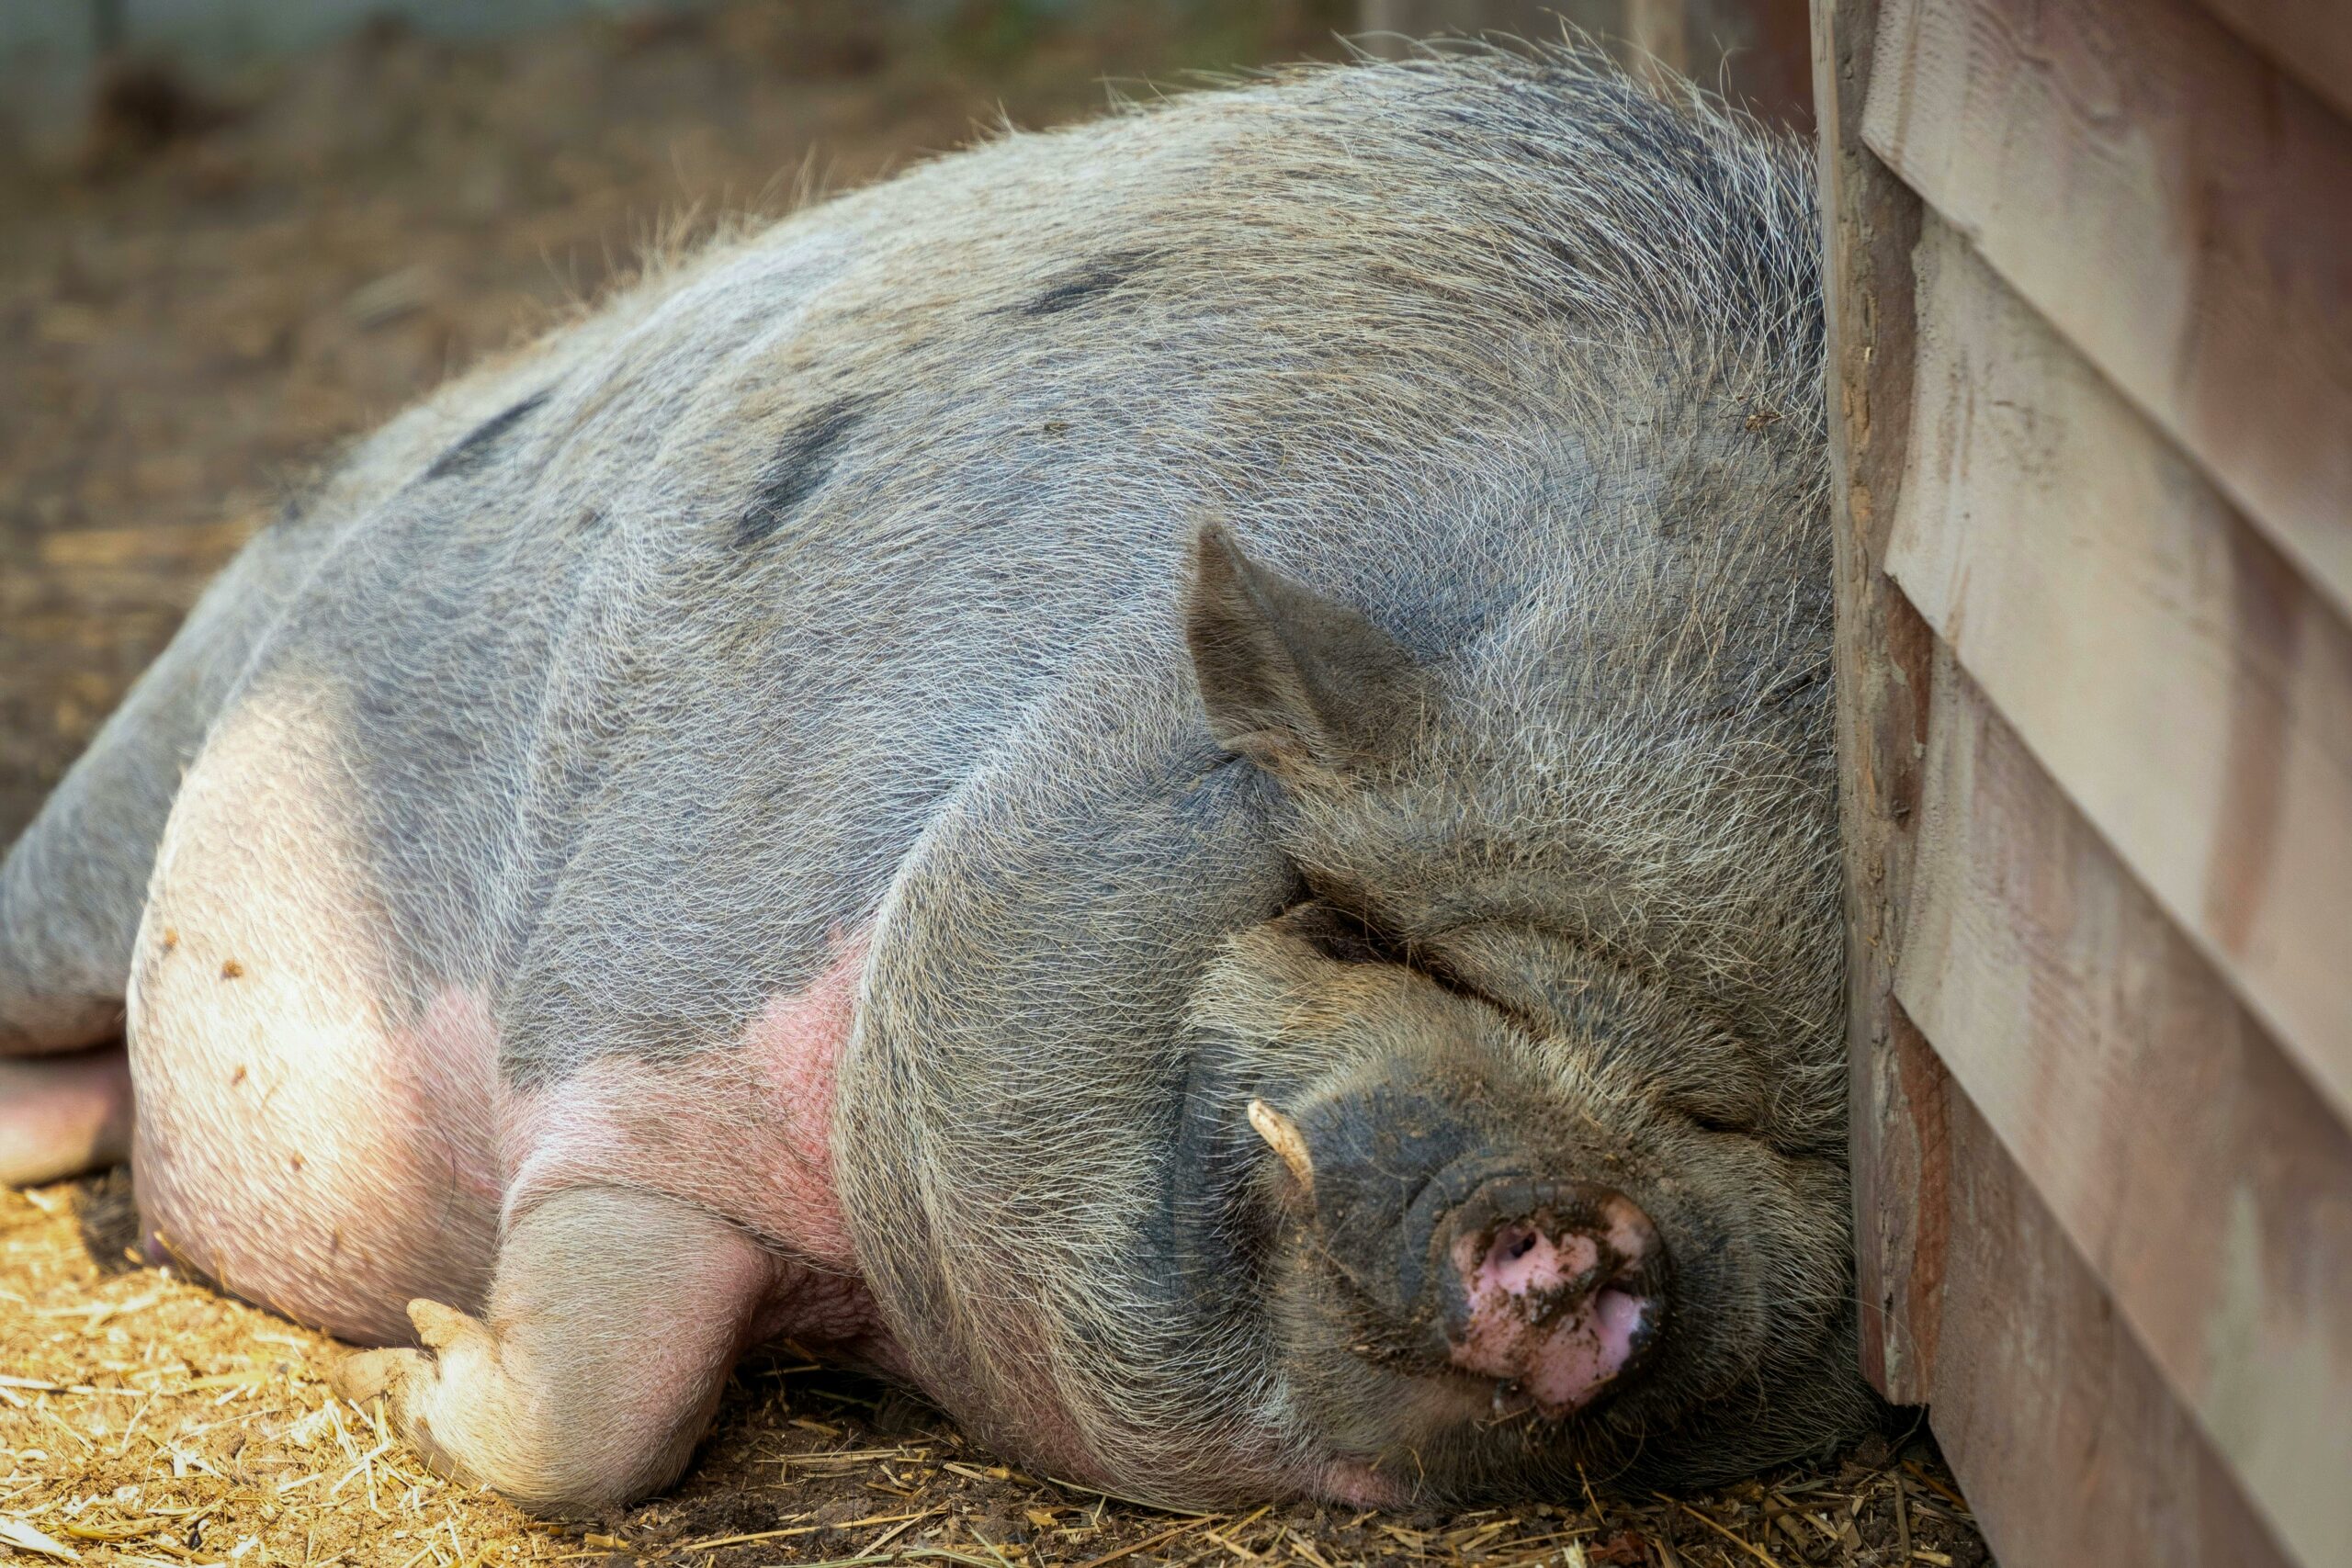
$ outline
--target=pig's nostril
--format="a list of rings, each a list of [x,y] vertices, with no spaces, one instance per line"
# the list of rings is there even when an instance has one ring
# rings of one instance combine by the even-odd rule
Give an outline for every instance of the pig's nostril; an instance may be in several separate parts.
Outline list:
[[[1516,1299],[1546,1296],[1589,1286],[1602,1259],[1600,1247],[1591,1237],[1569,1231],[1555,1237],[1532,1224],[1513,1224],[1498,1231],[1481,1259],[1474,1263],[1464,1280],[1465,1292],[1474,1298],[1498,1293]],[[1468,1248],[1475,1248],[1475,1238],[1466,1238]]]
[[[1649,1310],[1646,1299],[1623,1290],[1610,1288],[1600,1292],[1594,1313],[1600,1331],[1600,1338],[1603,1345],[1623,1345],[1630,1348],[1645,1324]]]

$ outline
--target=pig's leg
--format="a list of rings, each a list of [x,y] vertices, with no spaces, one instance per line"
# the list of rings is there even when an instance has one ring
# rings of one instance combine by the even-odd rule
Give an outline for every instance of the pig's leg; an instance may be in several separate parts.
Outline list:
[[[131,1129],[131,1082],[120,1035],[130,949],[172,781],[155,777],[162,761],[142,756],[144,735],[103,739],[58,789],[0,867],[0,1184],[17,1186],[58,1179],[127,1158]]]
[[[131,1130],[131,1089],[126,1052],[119,1044],[34,1060],[0,1060],[0,1186],[30,1186],[113,1164],[129,1156]]]
[[[126,1054],[119,1041],[130,937],[139,915],[139,897],[118,868],[90,863],[104,859],[61,802],[75,791],[71,777],[0,867],[0,1186],[23,1186],[58,1179],[127,1158],[131,1131],[131,1087]],[[152,837],[140,852],[137,884],[142,886]]]
[[[778,1278],[778,1260],[727,1221],[693,1205],[630,1189],[573,1189],[550,1196],[513,1224],[502,1246],[486,1317],[479,1319],[431,1301],[412,1302],[409,1312],[426,1349],[363,1351],[344,1363],[335,1382],[356,1403],[382,1394],[398,1427],[438,1471],[493,1487],[523,1506],[553,1510],[628,1501],[662,1486],[679,1475],[715,1410],[724,1381]]]
[[[208,591],[173,641],[133,687],[0,864],[0,1184],[17,1185],[61,1178],[128,1156],[131,1124],[131,1080],[119,1038],[130,953],[157,846],[182,773],[251,653],[325,536],[322,532],[279,526],[256,538]]]

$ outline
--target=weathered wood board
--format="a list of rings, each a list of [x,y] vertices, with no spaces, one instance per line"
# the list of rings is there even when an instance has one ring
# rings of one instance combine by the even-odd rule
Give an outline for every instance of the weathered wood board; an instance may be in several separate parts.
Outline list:
[[[2352,125],[2345,121],[2352,10],[2279,0],[1851,0],[1815,4],[1830,357],[1857,1239],[1866,1370],[1887,1393],[1921,1403],[2006,1564],[2352,1563]]]
[[[2200,1428],[2207,1444],[2287,1544],[2315,1563],[2352,1539],[2352,1488],[2342,1484],[2352,1442],[2352,1135],[2127,872],[1974,685],[1956,673],[1939,682],[1906,942],[1896,993],[2067,1240],[2103,1284],[2122,1324]]]
[[[1930,218],[1918,250],[1917,393],[1902,499],[1886,551],[1888,570],[2086,816],[2265,1020],[2346,1117],[2352,1118],[2352,632],[2201,476],[1978,259],[1952,228]]]
[[[2352,119],[2352,8],[2339,0],[2199,0],[2201,5],[2275,63],[2329,102],[2338,114]]]
[[[1946,1281],[1942,1292],[1943,1343],[1930,1395],[1934,1429],[2003,1568],[2287,1568],[2293,1563],[2237,1491],[2081,1260],[1964,1095],[1955,1092],[1951,1108]],[[2341,1553],[2305,1561],[2305,1568],[2340,1565]]]
[[[2187,0],[1893,0],[1884,6],[1863,128],[1867,143],[1979,249],[1993,267],[2210,473],[2343,612],[2352,605],[2352,127]]]

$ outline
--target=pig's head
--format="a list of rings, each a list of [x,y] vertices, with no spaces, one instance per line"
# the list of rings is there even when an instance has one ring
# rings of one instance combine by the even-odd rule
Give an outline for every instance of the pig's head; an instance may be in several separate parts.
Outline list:
[[[1662,649],[1637,624],[1623,640],[1538,615],[1463,666],[1420,666],[1366,616],[1253,563],[1215,530],[1200,537],[1187,604],[1187,634],[1209,723],[1220,743],[1275,778],[1292,808],[1286,847],[1302,882],[1295,907],[1230,942],[1195,996],[1193,1102],[1227,1241],[1253,1270],[1293,1441],[1330,1463],[1326,1487],[1363,1496],[1525,1495],[1626,1471],[1673,1482],[1740,1472],[1850,1433],[1871,1409],[1852,1370],[1832,806],[1820,627],[1768,617],[1704,652]],[[1604,619],[1625,608],[1597,582],[1585,609]]]
[[[1124,752],[1127,705],[1077,715],[1089,750],[1038,789],[970,789],[891,894],[844,1077],[836,1154],[864,1267],[916,1380],[983,1436],[1054,1472],[1153,1501],[1204,1503],[1304,1490],[1363,1503],[1575,1496],[1583,1484],[1694,1483],[1740,1473],[1854,1435],[1874,1409],[1853,1368],[1825,593],[1827,570],[1759,527],[1679,579],[1630,552],[1510,573],[1517,581],[1575,580],[1576,600],[1528,604],[1405,649],[1365,614],[1249,559],[1217,529],[1196,538],[1182,608],[1191,666],[1182,707]],[[1218,844],[1222,895],[1183,886],[1207,862],[1168,858],[1158,833]],[[1704,599],[1773,580],[1745,607]],[[1136,778],[1127,805],[1081,806]],[[1188,744],[1204,717],[1222,761]]]

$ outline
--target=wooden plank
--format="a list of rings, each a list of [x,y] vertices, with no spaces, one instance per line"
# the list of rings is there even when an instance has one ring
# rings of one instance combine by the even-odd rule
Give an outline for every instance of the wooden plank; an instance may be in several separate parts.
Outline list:
[[[2200,0],[2201,4],[2276,65],[2295,77],[2346,117],[2352,117],[2352,8],[2340,0]]]
[[[1837,620],[1835,648],[1847,929],[1850,1131],[1856,1256],[1864,1369],[1880,1391],[1897,1403],[1917,1403],[1929,1386],[1938,1337],[1944,1098],[1941,1067],[1893,1005],[1892,986],[1908,874],[1928,688],[1929,634],[1880,568],[1900,485],[1911,402],[1912,247],[1919,229],[1920,204],[1860,142],[1859,119],[1873,57],[1874,0],[1815,0],[1815,85],[1824,207]]]
[[[1899,998],[1992,1130],[2243,1492],[2302,1562],[2337,1561],[2352,1533],[2352,1131],[2347,1131],[2081,818],[1983,694],[1956,675],[1939,680]],[[1973,1234],[1953,1248],[1987,1245]]]
[[[1863,126],[1868,143],[1975,243],[1994,267],[2185,449],[2343,611],[2352,606],[2352,127],[2185,0],[1888,0]]]
[[[1935,1432],[2003,1568],[2288,1568],[2290,1561],[2216,1461],[2084,1266],[1965,1095],[1951,1093],[1951,1246],[1948,1256],[1943,1341],[1931,1393]],[[2302,1568],[2344,1562],[2340,1543]]]
[[[2346,1118],[2352,1119],[2352,633],[2180,455],[1973,254],[1953,230],[1931,218],[1918,248],[1919,366],[1907,471],[1888,553],[1889,570],[2076,805],[2242,994]]]

